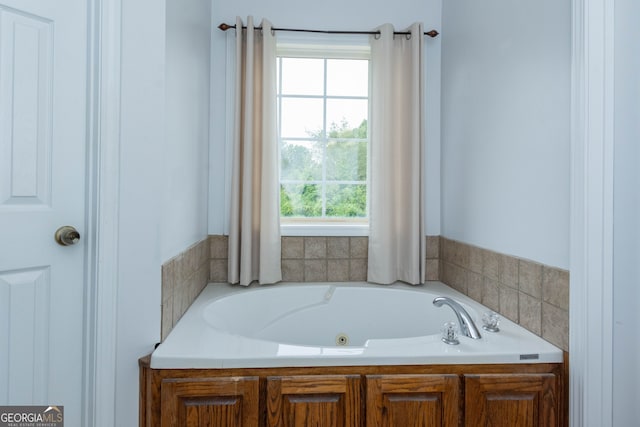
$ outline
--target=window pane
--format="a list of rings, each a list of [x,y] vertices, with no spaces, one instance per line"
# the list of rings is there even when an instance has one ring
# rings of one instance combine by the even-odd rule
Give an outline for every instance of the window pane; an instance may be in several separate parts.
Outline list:
[[[363,123],[366,122],[368,115],[368,100],[336,99],[327,99],[327,126],[329,133],[329,138],[334,132],[338,132],[335,137],[341,132],[360,128]],[[366,138],[366,133],[357,137]]]
[[[281,138],[303,138],[314,137],[321,133],[323,126],[323,103],[322,99],[297,98],[282,98],[281,123]]]
[[[326,191],[327,195],[326,212],[326,217],[341,217],[345,218],[362,217],[367,217],[366,206],[366,185],[362,184],[350,185],[352,184],[328,184]]]
[[[282,58],[281,68],[282,72],[282,85],[281,94],[308,95],[322,95],[324,83],[324,59],[302,58]]]
[[[326,176],[328,180],[355,181],[366,181],[367,173],[367,144],[363,141],[351,141],[339,140],[337,141],[330,141],[327,145],[326,153],[327,157],[326,162],[327,168]]]
[[[322,216],[322,210],[321,189],[319,184],[281,184],[280,198],[281,216],[286,217],[318,217]]]
[[[281,148],[281,180],[300,180],[304,181],[313,180],[322,180],[322,147],[320,141],[283,141]]]
[[[328,59],[327,62],[327,95],[332,96],[368,96],[368,60],[363,60]]]

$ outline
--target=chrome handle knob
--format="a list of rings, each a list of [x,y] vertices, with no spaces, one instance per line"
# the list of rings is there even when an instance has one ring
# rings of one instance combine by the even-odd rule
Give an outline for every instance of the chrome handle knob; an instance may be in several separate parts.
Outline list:
[[[80,238],[80,234],[74,227],[70,226],[61,226],[55,233],[55,239],[57,243],[63,246],[68,246],[73,245],[79,242]]]

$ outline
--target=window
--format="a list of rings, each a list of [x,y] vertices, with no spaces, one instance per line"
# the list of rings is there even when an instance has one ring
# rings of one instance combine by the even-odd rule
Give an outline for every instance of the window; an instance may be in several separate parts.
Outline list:
[[[280,172],[281,220],[282,225],[302,225],[341,226],[358,224],[366,228],[368,221],[368,158],[369,136],[369,63],[368,46],[359,47],[331,46],[278,46],[278,118],[281,168]]]

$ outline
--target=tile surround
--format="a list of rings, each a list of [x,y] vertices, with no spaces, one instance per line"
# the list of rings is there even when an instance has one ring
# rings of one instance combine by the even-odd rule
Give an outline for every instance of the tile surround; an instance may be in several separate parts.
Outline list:
[[[282,237],[282,246],[283,281],[301,281],[305,282],[328,281],[361,281],[366,280],[367,239],[359,237]]]
[[[207,238],[189,247],[183,252],[172,258],[162,265],[162,306],[161,337],[163,341],[173,327],[209,281],[210,257],[211,257],[209,239]]]
[[[309,282],[324,281],[366,281],[368,246],[368,237],[302,237],[282,236],[281,252],[283,281]],[[210,236],[210,249],[211,253],[209,279],[212,282],[227,282],[227,255],[228,245],[227,236]]]
[[[440,261],[441,274],[439,278],[442,282],[467,295],[556,345],[564,350],[568,350],[568,342],[569,320],[568,316],[569,302],[569,272],[564,270],[492,251],[441,237],[440,242]]]
[[[484,249],[438,236],[427,236],[427,280],[439,280],[483,304],[563,349],[568,350],[569,273],[564,270]],[[311,282],[320,281],[365,281],[367,273],[368,237],[291,237],[282,237],[281,253],[283,281]],[[163,287],[162,336],[163,340],[207,282],[227,282],[228,237],[216,235],[202,241],[165,263],[162,268]]]

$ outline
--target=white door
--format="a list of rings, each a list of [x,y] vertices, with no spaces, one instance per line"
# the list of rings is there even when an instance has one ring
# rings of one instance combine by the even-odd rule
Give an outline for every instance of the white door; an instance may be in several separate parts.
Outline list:
[[[80,426],[83,371],[83,312],[85,293],[85,193],[87,73],[87,0],[0,0],[0,405],[64,405],[66,426]],[[64,225],[76,227],[82,237],[76,245],[62,246],[53,241],[55,230]]]

